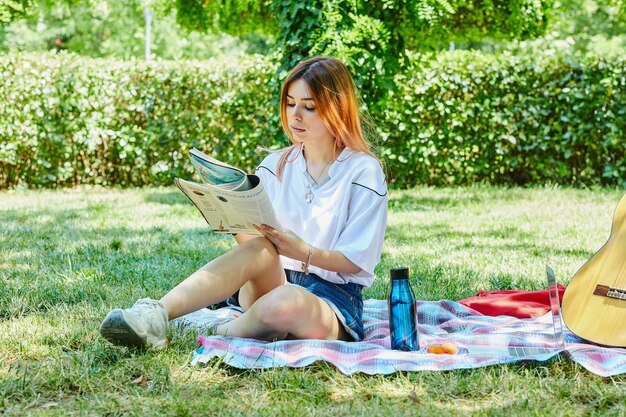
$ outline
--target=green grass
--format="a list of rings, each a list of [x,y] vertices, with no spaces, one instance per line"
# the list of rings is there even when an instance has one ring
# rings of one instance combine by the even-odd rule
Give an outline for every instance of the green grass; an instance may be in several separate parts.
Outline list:
[[[194,335],[175,335],[169,349],[158,353],[116,348],[99,337],[98,324],[111,307],[126,307],[147,294],[155,299],[206,262],[234,245],[229,237],[211,234],[193,206],[174,188],[126,190],[73,190],[0,192],[0,412],[9,415],[249,415],[278,416],[377,415],[546,415],[569,416],[604,415],[622,416],[626,413],[626,376],[599,378],[567,359],[446,372],[416,372],[379,376],[344,376],[331,366],[321,362],[302,369],[236,370],[215,360],[204,366],[190,366],[191,353],[196,346]],[[473,187],[449,189],[420,188],[391,193],[388,233],[376,283],[364,293],[367,298],[386,298],[388,268],[410,265],[414,288],[420,300],[458,299],[473,295],[478,289],[540,289],[545,287],[545,263],[553,266],[561,283],[567,283],[573,274],[608,238],[613,210],[623,192],[609,189],[580,190],[553,188],[534,189]],[[132,384],[141,375],[148,379],[144,385]]]

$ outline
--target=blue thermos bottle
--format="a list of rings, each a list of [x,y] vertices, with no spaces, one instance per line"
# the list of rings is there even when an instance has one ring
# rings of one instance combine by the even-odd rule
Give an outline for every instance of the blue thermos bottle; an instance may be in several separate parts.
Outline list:
[[[402,268],[395,268],[390,270],[391,285],[388,300],[391,341],[391,345],[392,349],[406,351],[417,351],[419,348],[418,343],[416,309],[416,302],[414,293],[410,285],[409,278],[409,268],[404,267]]]

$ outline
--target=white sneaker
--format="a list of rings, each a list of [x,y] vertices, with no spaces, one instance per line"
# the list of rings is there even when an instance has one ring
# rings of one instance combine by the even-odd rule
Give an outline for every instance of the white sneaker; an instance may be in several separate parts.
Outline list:
[[[166,336],[168,324],[168,316],[162,304],[158,301],[147,298],[138,300],[130,309],[115,309],[109,312],[105,318],[100,328],[100,332],[103,337],[112,343],[118,345],[137,347],[148,347],[158,351],[165,348],[168,342]]]
[[[216,335],[217,326],[230,322],[245,313],[240,307],[231,307],[215,310],[210,310],[206,308],[188,314],[175,319],[170,322],[170,326],[175,329],[182,332],[194,331],[206,336]]]

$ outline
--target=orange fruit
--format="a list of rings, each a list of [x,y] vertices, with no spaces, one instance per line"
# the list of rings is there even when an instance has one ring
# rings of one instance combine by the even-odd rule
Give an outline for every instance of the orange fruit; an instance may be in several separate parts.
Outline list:
[[[454,343],[450,342],[446,342],[441,345],[444,350],[446,354],[454,354],[458,353],[458,349],[457,347]]]
[[[428,353],[439,354],[444,354],[445,352],[443,346],[439,345],[432,345],[428,347],[427,351]]]

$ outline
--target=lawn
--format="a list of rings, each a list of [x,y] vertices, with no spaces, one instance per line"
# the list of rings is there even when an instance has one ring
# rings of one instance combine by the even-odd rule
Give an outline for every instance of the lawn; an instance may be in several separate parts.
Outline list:
[[[114,347],[100,337],[97,329],[104,315],[113,307],[126,307],[145,295],[157,298],[204,263],[233,246],[231,237],[211,234],[197,210],[174,188],[100,189],[0,192],[0,412],[9,415],[243,415],[279,416],[378,415],[524,415],[549,416],[626,415],[626,376],[599,378],[567,359],[446,372],[409,372],[384,376],[344,375],[323,362],[302,369],[237,370],[215,360],[201,367],[188,364],[196,344],[193,335],[172,334],[169,349],[156,353]],[[386,298],[389,268],[410,265],[414,290],[419,300],[458,299],[473,295],[480,289],[544,289],[546,264],[552,265],[560,282],[567,283],[575,272],[608,239],[613,211],[623,191],[604,189],[580,190],[551,187],[533,189],[478,187],[464,188],[422,188],[391,192],[389,222],[385,248],[375,284],[365,292],[366,298]]]

